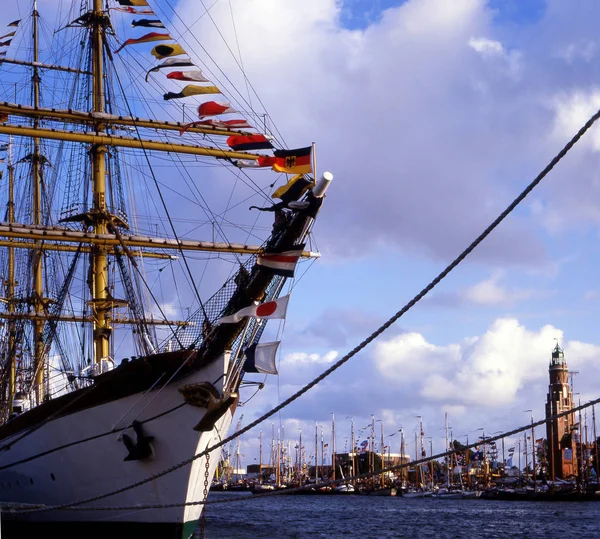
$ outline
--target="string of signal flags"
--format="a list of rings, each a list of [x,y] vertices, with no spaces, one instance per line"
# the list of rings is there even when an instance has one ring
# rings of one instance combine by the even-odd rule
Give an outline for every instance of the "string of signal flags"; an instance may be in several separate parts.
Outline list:
[[[165,74],[168,80],[194,83],[186,85],[178,91],[169,91],[162,96],[164,100],[173,100],[196,96],[209,96],[222,93],[219,88],[212,83],[194,63],[181,45],[177,43],[165,43],[175,41],[165,29],[165,25],[156,15],[145,0],[117,0],[119,6],[110,8],[123,13],[145,17],[131,21],[131,27],[153,29],[143,35],[126,39],[113,53],[118,54],[127,47],[140,44],[157,43],[149,53],[161,62],[146,73],[145,81],[148,81],[151,74],[166,69],[175,69]],[[275,149],[270,138],[262,133],[233,133],[225,142],[234,151],[273,150],[273,156],[262,156],[257,159],[231,161],[236,167],[254,169],[269,168],[277,172],[292,174],[307,174],[312,172],[312,146],[289,150]],[[226,129],[256,129],[245,119],[224,120],[215,117],[225,114],[240,113],[227,101],[207,101],[199,105],[197,111],[199,120],[183,125],[179,135],[183,135],[189,128],[205,126]],[[188,70],[178,70],[178,68],[192,68]]]

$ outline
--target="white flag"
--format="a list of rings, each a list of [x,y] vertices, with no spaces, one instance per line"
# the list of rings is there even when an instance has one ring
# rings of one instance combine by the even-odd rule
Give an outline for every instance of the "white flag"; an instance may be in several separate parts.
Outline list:
[[[243,368],[245,372],[250,373],[278,374],[276,363],[276,355],[280,342],[278,342],[259,344],[255,343],[248,347],[245,352],[246,359]]]
[[[245,317],[250,317],[266,319],[281,319],[285,318],[289,296],[289,295],[258,305],[252,305],[244,308],[232,315],[226,316],[218,320],[215,324],[232,323],[236,323]]]

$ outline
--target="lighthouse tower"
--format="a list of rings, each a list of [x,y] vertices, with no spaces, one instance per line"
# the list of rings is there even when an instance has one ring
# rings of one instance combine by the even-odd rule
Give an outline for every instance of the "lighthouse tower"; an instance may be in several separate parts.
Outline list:
[[[571,412],[561,417],[550,420],[546,422],[548,449],[548,461],[549,469],[552,479],[564,479],[577,474],[576,450],[574,431],[577,427],[575,420],[575,414]],[[546,405],[546,419],[560,413],[568,411],[573,409],[573,397],[568,381],[568,370],[563,351],[557,344],[552,353],[549,369],[549,377],[550,381]]]

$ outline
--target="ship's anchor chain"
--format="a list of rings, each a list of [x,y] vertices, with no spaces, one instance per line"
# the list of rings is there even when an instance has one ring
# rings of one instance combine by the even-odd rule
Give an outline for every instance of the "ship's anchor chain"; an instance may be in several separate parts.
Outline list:
[[[210,466],[210,453],[206,453],[205,470],[204,486],[203,497],[203,501],[206,502],[208,495],[209,486]],[[204,539],[205,535],[206,511],[206,505],[203,506],[202,511],[200,519],[200,531],[199,538]]]

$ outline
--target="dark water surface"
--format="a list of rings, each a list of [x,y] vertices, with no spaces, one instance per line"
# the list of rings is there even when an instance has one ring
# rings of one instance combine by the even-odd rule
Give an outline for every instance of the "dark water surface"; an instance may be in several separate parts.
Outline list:
[[[430,498],[375,497],[354,495],[343,496],[291,495],[244,500],[237,503],[207,505],[205,539],[270,538],[322,538],[355,537],[363,539],[380,538],[424,538],[447,539],[461,538],[478,539],[485,538],[572,539],[600,539],[600,501],[573,502],[504,501],[479,499],[449,500]],[[251,498],[252,494],[211,492],[209,502],[233,496]]]

